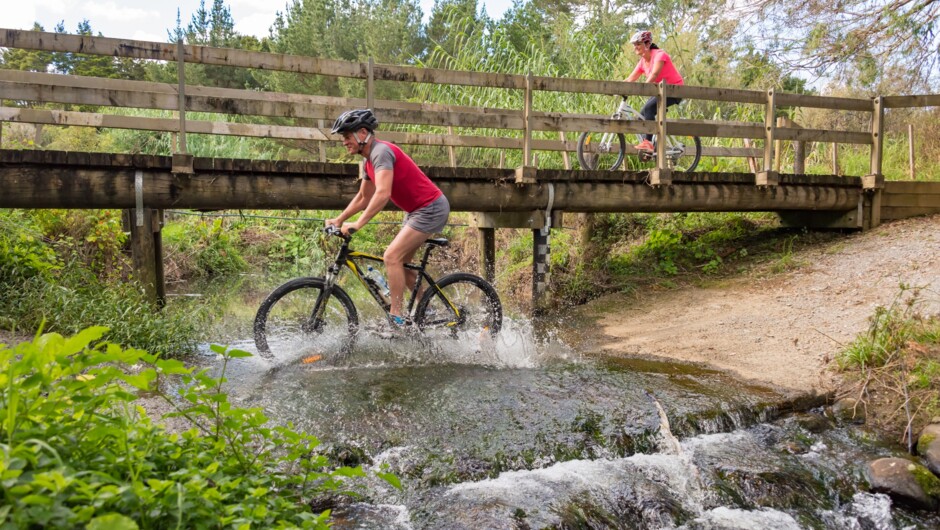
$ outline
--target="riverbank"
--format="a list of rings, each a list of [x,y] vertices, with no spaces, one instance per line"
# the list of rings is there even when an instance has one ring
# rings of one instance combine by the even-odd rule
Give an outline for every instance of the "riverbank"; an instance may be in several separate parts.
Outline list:
[[[675,290],[634,295],[618,294],[603,297],[582,308],[580,314],[596,322],[599,335],[594,346],[605,353],[697,363],[734,373],[738,377],[771,385],[795,394],[819,393],[837,390],[841,380],[832,363],[836,354],[866,330],[877,306],[889,306],[900,291],[900,283],[924,288],[920,302],[924,314],[940,313],[940,215],[888,223],[865,233],[857,233],[798,251],[789,257],[790,270],[775,273],[773,262],[754,263],[742,275],[704,287],[684,287]]]

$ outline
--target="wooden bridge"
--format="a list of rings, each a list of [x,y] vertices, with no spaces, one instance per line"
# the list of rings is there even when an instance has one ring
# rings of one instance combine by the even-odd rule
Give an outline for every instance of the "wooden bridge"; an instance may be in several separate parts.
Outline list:
[[[535,230],[535,295],[543,287],[549,218],[557,224],[562,212],[778,211],[784,222],[808,226],[867,229],[889,219],[940,212],[940,183],[885,181],[882,169],[885,109],[940,105],[940,95],[881,96],[869,99],[814,96],[761,91],[571,79],[420,68],[174,44],[0,29],[0,47],[176,62],[179,79],[173,84],[0,70],[0,136],[4,122],[141,130],[171,136],[172,156],[126,153],[82,153],[22,149],[0,151],[0,208],[133,208],[135,259],[145,272],[145,282],[160,292],[159,219],[155,224],[150,211],[168,208],[225,209],[342,209],[357,189],[358,165],[327,162],[328,126],[339,113],[350,108],[373,107],[383,125],[378,137],[402,144],[440,146],[447,151],[450,167],[424,167],[431,178],[441,187],[455,211],[476,211],[487,272],[492,273],[494,228],[525,227]],[[749,173],[672,172],[660,151],[653,167],[643,171],[586,171],[573,169],[569,156],[575,149],[574,135],[585,130],[737,139],[752,147],[705,146],[703,157],[746,157]],[[193,86],[186,84],[184,63],[239,67],[362,80],[363,99]],[[230,135],[304,142],[316,160],[279,161],[194,158],[187,148],[187,134]],[[375,99],[377,82],[442,84],[515,91],[521,108],[484,108],[435,103]],[[616,120],[601,116],[534,108],[540,92],[661,97],[656,121]],[[840,145],[862,146],[869,150],[869,170],[862,175],[805,174],[801,147],[808,141]],[[763,122],[665,119],[664,97],[763,106]],[[802,129],[776,117],[782,107],[808,107],[871,115],[865,130]],[[497,167],[457,167],[457,149],[491,150],[499,153]],[[194,112],[251,116],[257,123],[193,120],[186,116]],[[793,172],[782,172],[781,142],[794,142]],[[538,153],[561,155],[561,168],[539,168]],[[158,110],[171,117],[128,116],[120,108]],[[75,105],[95,112],[31,108],[39,104]],[[520,162],[504,169],[507,152]]]

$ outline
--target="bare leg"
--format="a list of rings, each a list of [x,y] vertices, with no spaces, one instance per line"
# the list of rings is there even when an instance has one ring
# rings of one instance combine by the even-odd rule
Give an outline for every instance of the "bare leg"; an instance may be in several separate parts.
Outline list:
[[[390,314],[402,316],[403,296],[406,285],[406,273],[411,286],[414,286],[415,271],[405,271],[404,264],[412,260],[418,248],[422,245],[429,235],[406,226],[398,233],[384,253],[384,257],[391,298],[390,303]]]

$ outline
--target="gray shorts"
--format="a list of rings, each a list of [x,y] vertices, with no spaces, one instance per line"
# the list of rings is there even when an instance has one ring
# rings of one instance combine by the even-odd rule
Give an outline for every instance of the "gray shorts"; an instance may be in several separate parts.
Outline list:
[[[429,204],[410,213],[406,213],[402,224],[423,233],[432,234],[442,231],[446,224],[449,216],[450,210],[449,202],[443,194]]]

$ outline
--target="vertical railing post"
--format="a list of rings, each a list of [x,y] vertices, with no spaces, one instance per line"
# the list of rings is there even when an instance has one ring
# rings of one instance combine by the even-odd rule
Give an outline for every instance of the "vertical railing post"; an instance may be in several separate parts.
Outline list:
[[[755,179],[756,186],[776,186],[779,181],[779,174],[774,169],[774,152],[775,130],[776,124],[775,119],[776,107],[774,89],[767,90],[767,96],[765,112],[765,139],[763,165],[762,171],[758,172]]]
[[[915,151],[915,143],[913,123],[908,123],[908,141],[909,147],[908,151],[909,159],[909,175],[911,180],[916,180]]]
[[[179,135],[178,139],[179,145],[179,152],[183,154],[187,154],[186,130],[185,87],[185,61],[184,57],[185,51],[182,38],[177,40],[178,83],[178,91]]]
[[[521,166],[516,168],[515,177],[516,184],[534,184],[536,181],[536,171],[532,164],[532,159],[531,138],[532,134],[531,125],[531,114],[533,102],[533,77],[530,71],[525,78],[525,89],[523,105],[523,145],[522,162]]]
[[[881,176],[882,172],[883,134],[883,119],[884,115],[883,104],[883,96],[878,96],[873,99],[873,107],[871,127],[872,145],[870,155],[870,175]]]
[[[839,175],[840,171],[839,158],[839,144],[834,141],[831,145],[831,159],[832,175]]]
[[[182,38],[179,38],[177,42],[178,86],[178,104],[179,124],[178,151],[172,154],[172,172],[178,174],[193,174],[193,157],[188,152],[186,137],[186,104],[185,81],[185,49]]]
[[[319,162],[324,163],[327,161],[326,150],[326,146],[324,141],[317,141],[318,153]],[[317,120],[317,126],[321,133],[326,128],[326,124],[325,120]]]
[[[457,166],[455,147],[452,145],[447,146],[450,165],[452,168]],[[452,139],[454,136],[454,129],[452,126],[448,126],[448,134]]]
[[[367,108],[374,110],[375,101],[374,96],[374,61],[372,57],[370,57],[367,64],[367,81],[366,92]]]
[[[869,222],[862,228],[874,228],[880,225],[882,189],[884,188],[884,177],[882,173],[883,133],[884,108],[883,103],[883,96],[876,96],[873,100],[871,130],[872,142],[870,162],[870,173],[862,177],[862,189],[871,196],[870,203],[870,211]]]
[[[569,148],[564,131],[560,131],[559,136],[563,146],[562,155],[563,163],[565,170],[572,170],[570,159],[568,148]]]
[[[671,169],[668,164],[666,150],[668,146],[666,125],[667,94],[665,81],[661,81],[658,85],[658,95],[656,129],[656,167],[650,171],[650,184],[654,186],[671,185]]]

